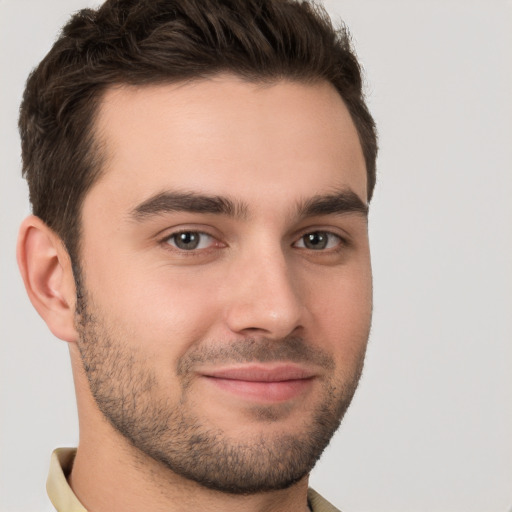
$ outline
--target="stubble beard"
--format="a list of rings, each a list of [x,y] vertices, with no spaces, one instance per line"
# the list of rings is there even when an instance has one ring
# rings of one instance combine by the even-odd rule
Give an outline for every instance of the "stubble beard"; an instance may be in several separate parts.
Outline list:
[[[210,489],[233,494],[251,494],[288,488],[303,478],[310,472],[337,429],[355,393],[363,366],[364,348],[356,367],[349,378],[335,380],[334,361],[330,355],[310,346],[301,338],[287,338],[279,341],[266,339],[238,340],[206,349],[201,346],[185,354],[178,362],[175,370],[180,380],[182,394],[178,403],[172,403],[159,386],[155,371],[145,365],[139,354],[126,348],[122,336],[107,327],[90,305],[83,294],[78,294],[76,325],[79,335],[78,347],[91,392],[99,409],[112,426],[143,456],[149,457],[174,473]],[[324,380],[321,396],[316,407],[292,433],[279,433],[273,424],[286,416],[286,406],[255,406],[251,411],[255,421],[261,424],[260,434],[249,436],[245,439],[233,438],[221,429],[207,423],[195,414],[194,403],[188,392],[194,364],[202,362],[214,363],[237,362],[264,362],[269,361],[312,362],[330,370],[331,377]]]

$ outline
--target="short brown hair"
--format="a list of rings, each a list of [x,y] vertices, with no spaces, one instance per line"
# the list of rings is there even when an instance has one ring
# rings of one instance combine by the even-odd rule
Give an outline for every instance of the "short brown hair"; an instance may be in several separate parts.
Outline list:
[[[249,81],[275,81],[283,78],[304,82],[327,80],[335,86],[347,106],[358,132],[367,168],[368,200],[373,194],[377,145],[375,126],[364,100],[360,67],[353,51],[345,27],[335,29],[325,11],[311,2],[290,0],[107,0],[99,9],[83,9],[73,15],[50,51],[28,78],[20,111],[19,126],[22,143],[23,174],[28,181],[33,212],[60,236],[72,258],[77,256],[80,233],[80,212],[84,197],[101,172],[101,152],[93,133],[94,118],[103,92],[114,84],[140,85],[198,79],[229,71]]]

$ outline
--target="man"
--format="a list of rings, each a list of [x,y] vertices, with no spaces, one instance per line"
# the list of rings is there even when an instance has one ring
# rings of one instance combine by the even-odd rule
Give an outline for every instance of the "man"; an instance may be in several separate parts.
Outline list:
[[[308,474],[336,430],[354,394],[362,368],[371,319],[371,274],[366,217],[375,181],[376,134],[362,95],[359,67],[344,31],[335,31],[322,11],[312,5],[280,0],[173,0],[145,1],[109,0],[97,10],[82,10],[68,22],[54,46],[28,80],[20,115],[24,174],[28,180],[33,213],[21,226],[17,258],[30,300],[53,333],[69,345],[76,390],[80,429],[79,449],[54,452],[47,487],[57,511],[226,510],[337,510],[308,487]]]

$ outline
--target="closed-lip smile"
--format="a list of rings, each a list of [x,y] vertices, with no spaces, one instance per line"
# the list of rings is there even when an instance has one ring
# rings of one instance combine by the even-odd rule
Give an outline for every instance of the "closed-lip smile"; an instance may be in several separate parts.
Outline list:
[[[284,363],[277,364],[248,364],[219,368],[215,368],[200,372],[201,376],[205,378],[212,384],[221,390],[235,394],[250,401],[269,402],[281,402],[293,399],[307,391],[317,374],[310,369],[296,364]]]

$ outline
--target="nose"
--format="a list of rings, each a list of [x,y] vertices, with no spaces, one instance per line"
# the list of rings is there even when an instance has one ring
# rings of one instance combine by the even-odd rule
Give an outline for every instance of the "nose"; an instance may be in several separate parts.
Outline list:
[[[302,327],[303,317],[305,309],[302,302],[297,279],[281,248],[270,251],[257,251],[232,266],[229,278],[226,311],[226,322],[229,329],[238,335],[249,336],[259,335],[271,338],[283,338]]]

